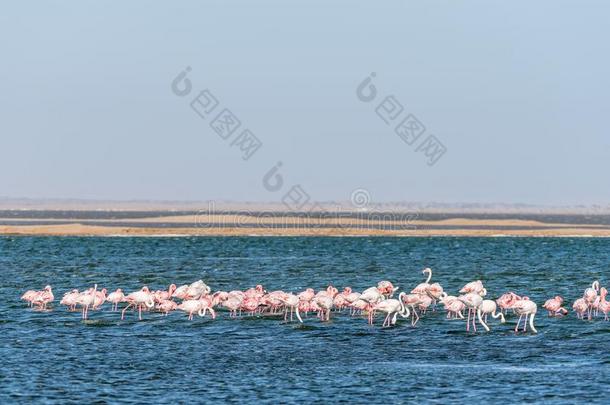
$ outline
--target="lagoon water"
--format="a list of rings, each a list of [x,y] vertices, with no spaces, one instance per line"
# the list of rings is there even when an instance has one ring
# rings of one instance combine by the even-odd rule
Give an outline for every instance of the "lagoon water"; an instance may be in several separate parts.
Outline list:
[[[607,287],[610,283],[610,239],[570,238],[271,238],[260,237],[140,238],[1,237],[0,242],[0,358],[0,403],[138,402],[264,401],[273,403],[338,401],[399,403],[404,402],[528,401],[551,403],[607,403],[610,399],[610,322],[577,320],[573,314],[561,319],[548,318],[540,307],[546,298],[559,294],[566,298],[568,307],[595,278]],[[129,291],[145,285],[159,289],[203,279],[216,290],[245,289],[262,282],[267,290],[300,291],[307,287],[322,288],[331,283],[341,289],[345,284],[361,290],[387,278],[408,291],[422,280],[421,269],[428,266],[434,270],[433,281],[439,282],[452,294],[468,281],[482,278],[492,299],[511,289],[538,302],[537,334],[512,332],[516,319],[510,314],[505,325],[490,321],[492,333],[466,333],[464,321],[446,321],[442,311],[426,314],[415,328],[400,318],[397,327],[381,329],[382,317],[370,328],[365,319],[334,312],[328,324],[310,316],[303,325],[283,323],[281,319],[255,318],[230,319],[223,311],[215,321],[197,317],[190,323],[182,312],[165,316],[146,312],[140,322],[130,312],[124,321],[106,305],[86,322],[57,305],[63,293],[72,288],[84,289],[96,283],[111,290],[121,287]],[[49,312],[31,310],[18,298],[26,289],[42,289],[46,283],[52,285],[57,299]]]

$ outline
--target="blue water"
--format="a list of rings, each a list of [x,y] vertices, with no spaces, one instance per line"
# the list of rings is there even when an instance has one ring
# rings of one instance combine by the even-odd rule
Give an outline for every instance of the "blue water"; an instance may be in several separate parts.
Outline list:
[[[541,309],[536,320],[539,334],[514,334],[515,318],[510,315],[505,325],[491,321],[492,333],[465,333],[465,322],[445,320],[443,312],[428,313],[414,329],[408,321],[399,320],[397,327],[381,329],[381,316],[371,328],[363,318],[351,318],[346,314],[333,314],[330,323],[320,323],[314,316],[305,320],[305,325],[285,324],[278,319],[247,318],[230,320],[224,312],[215,321],[200,317],[189,323],[183,313],[174,313],[167,317],[146,312],[141,323],[130,313],[125,321],[107,309],[93,313],[88,323],[57,305],[62,293],[71,288],[82,289],[97,283],[108,288],[136,289],[147,283],[151,288],[165,288],[169,283],[184,284],[201,278],[215,289],[244,289],[262,282],[268,290],[300,291],[306,287],[323,288],[329,283],[363,289],[387,278],[407,290],[422,281],[421,268],[433,267],[434,279],[452,293],[468,281],[481,278],[493,298],[510,289],[529,296],[541,305],[546,298],[561,293],[571,303],[596,278],[606,287],[610,282],[610,239],[510,238],[135,238],[0,237],[0,357],[0,402],[148,402],[261,401],[279,403],[303,401],[404,402],[528,401],[552,403],[608,403],[610,396],[610,322],[577,320],[572,314],[562,319],[549,319]],[[57,299],[51,312],[29,310],[18,298],[24,290],[43,287],[52,283]]]

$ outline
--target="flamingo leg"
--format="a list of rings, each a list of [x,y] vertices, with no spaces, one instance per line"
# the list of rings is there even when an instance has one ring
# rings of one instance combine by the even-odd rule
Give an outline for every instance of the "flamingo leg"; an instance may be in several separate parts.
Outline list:
[[[521,320],[523,316],[524,315],[520,315],[519,319],[518,320],[517,324],[515,328],[515,332],[518,332],[518,330]]]
[[[124,315],[127,309],[131,307],[132,305],[131,303],[129,304],[122,310],[121,319],[122,320],[124,319]]]
[[[476,332],[477,331],[476,326],[476,321],[475,310],[473,307],[472,311],[473,311],[472,317],[472,321],[474,332]]]

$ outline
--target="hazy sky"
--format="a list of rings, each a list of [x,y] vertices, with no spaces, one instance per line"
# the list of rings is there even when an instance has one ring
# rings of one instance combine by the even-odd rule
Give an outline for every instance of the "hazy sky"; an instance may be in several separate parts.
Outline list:
[[[276,201],[297,183],[315,200],[348,200],[353,189],[368,189],[374,201],[513,202],[552,204],[610,204],[610,134],[608,130],[610,99],[610,3],[603,1],[539,1],[535,2],[465,1],[216,1],[207,2],[81,1],[9,2],[0,12],[0,146],[0,196],[111,199],[233,200]],[[390,94],[405,107],[402,116],[413,113],[427,128],[423,136],[411,147],[393,132],[396,121],[386,124],[374,110]],[[229,108],[242,123],[229,140],[223,140],[209,125],[222,108]],[[244,129],[249,129],[264,143],[247,162],[232,141]],[[191,109],[190,102],[206,88],[220,101],[216,110],[203,120]],[[448,150],[433,167],[416,145],[433,133]],[[183,98],[173,94],[170,82],[188,65],[193,91]],[[355,89],[373,71],[378,97],[369,104],[358,99]],[[274,193],[263,186],[263,176],[280,160],[284,186]]]

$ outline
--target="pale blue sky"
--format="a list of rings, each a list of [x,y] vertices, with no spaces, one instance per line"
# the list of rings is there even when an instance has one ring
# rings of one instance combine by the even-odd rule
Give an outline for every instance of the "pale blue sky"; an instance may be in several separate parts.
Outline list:
[[[279,160],[287,186],[300,183],[314,200],[347,199],[355,188],[368,188],[374,201],[517,202],[549,204],[610,203],[610,141],[608,121],[610,102],[610,3],[602,1],[547,1],[529,2],[469,1],[223,1],[208,2],[102,1],[9,2],[0,12],[0,131],[2,154],[0,161],[0,196],[62,198],[278,201],[282,192],[271,193],[262,186],[262,176]],[[170,91],[170,82],[186,66],[193,67],[190,76],[195,90],[209,89],[263,141],[263,147],[247,162],[188,107],[190,99],[177,97]],[[356,86],[371,72],[378,73],[374,83],[382,96],[392,94],[449,149],[436,165],[428,167],[425,156],[406,144],[374,112],[375,105],[361,102],[355,95]]]

